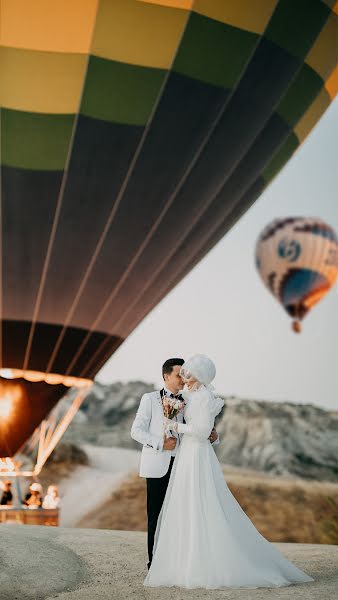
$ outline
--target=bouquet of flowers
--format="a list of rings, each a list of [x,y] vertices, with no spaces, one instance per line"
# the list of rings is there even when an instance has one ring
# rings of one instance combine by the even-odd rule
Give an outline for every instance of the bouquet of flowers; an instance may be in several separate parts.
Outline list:
[[[184,410],[185,405],[184,401],[177,398],[171,398],[165,395],[162,398],[162,402],[164,417],[171,420]],[[170,437],[171,435],[168,429],[167,425],[165,425],[165,433],[164,431],[166,437]]]

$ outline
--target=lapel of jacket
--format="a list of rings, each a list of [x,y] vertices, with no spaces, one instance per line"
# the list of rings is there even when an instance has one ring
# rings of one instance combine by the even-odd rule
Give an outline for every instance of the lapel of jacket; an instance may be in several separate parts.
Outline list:
[[[156,397],[157,403],[159,404],[162,414],[163,412],[163,407],[162,402],[161,395],[160,391],[156,391]]]

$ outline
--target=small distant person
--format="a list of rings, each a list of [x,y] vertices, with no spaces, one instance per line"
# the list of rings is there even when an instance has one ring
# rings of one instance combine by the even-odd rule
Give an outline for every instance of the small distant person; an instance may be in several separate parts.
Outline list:
[[[42,504],[42,508],[45,509],[56,509],[60,507],[60,503],[61,501],[59,496],[58,489],[56,485],[49,485],[48,487],[46,496],[45,496]]]
[[[29,508],[34,509],[41,508],[42,504],[42,488],[41,484],[37,483],[32,483],[29,488],[29,492],[26,494],[25,499],[23,503]]]
[[[4,482],[4,486],[0,502],[0,505],[5,506],[11,506],[13,503],[13,496],[11,488],[11,481],[7,480]]]

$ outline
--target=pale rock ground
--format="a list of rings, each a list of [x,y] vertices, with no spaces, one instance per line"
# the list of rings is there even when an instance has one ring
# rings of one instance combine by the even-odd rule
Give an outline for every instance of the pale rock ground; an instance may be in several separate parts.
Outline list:
[[[316,582],[277,589],[265,589],[181,590],[177,588],[143,588],[143,581],[146,574],[146,534],[140,532],[55,528],[13,525],[0,525],[0,600],[125,600],[133,599],[154,600],[330,600],[337,600],[338,580],[338,546],[283,544],[277,545],[285,555],[302,569],[315,578]]]
[[[177,588],[143,588],[143,581],[146,574],[146,533],[87,529],[75,529],[12,525],[0,525],[0,600],[123,600],[132,598],[148,600],[279,600],[338,600],[338,546],[278,544],[282,552],[302,569],[315,578],[314,583],[278,589],[238,590],[233,589],[219,590],[181,590]],[[138,468],[140,453],[132,450],[116,448],[104,448],[87,445],[83,447],[90,459],[90,466],[77,468],[69,479],[61,480],[60,487],[63,502],[61,524],[75,525],[84,515],[109,498],[112,491],[118,487],[123,479]]]

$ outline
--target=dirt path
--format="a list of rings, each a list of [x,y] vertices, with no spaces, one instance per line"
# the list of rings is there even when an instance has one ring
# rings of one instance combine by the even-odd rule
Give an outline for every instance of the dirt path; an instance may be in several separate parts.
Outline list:
[[[89,458],[90,466],[78,466],[72,473],[71,477],[61,480],[59,486],[62,502],[60,516],[60,525],[64,527],[75,527],[84,516],[109,499],[113,491],[118,488],[131,471],[138,471],[140,452],[128,449],[99,447],[88,445],[82,446]]]

